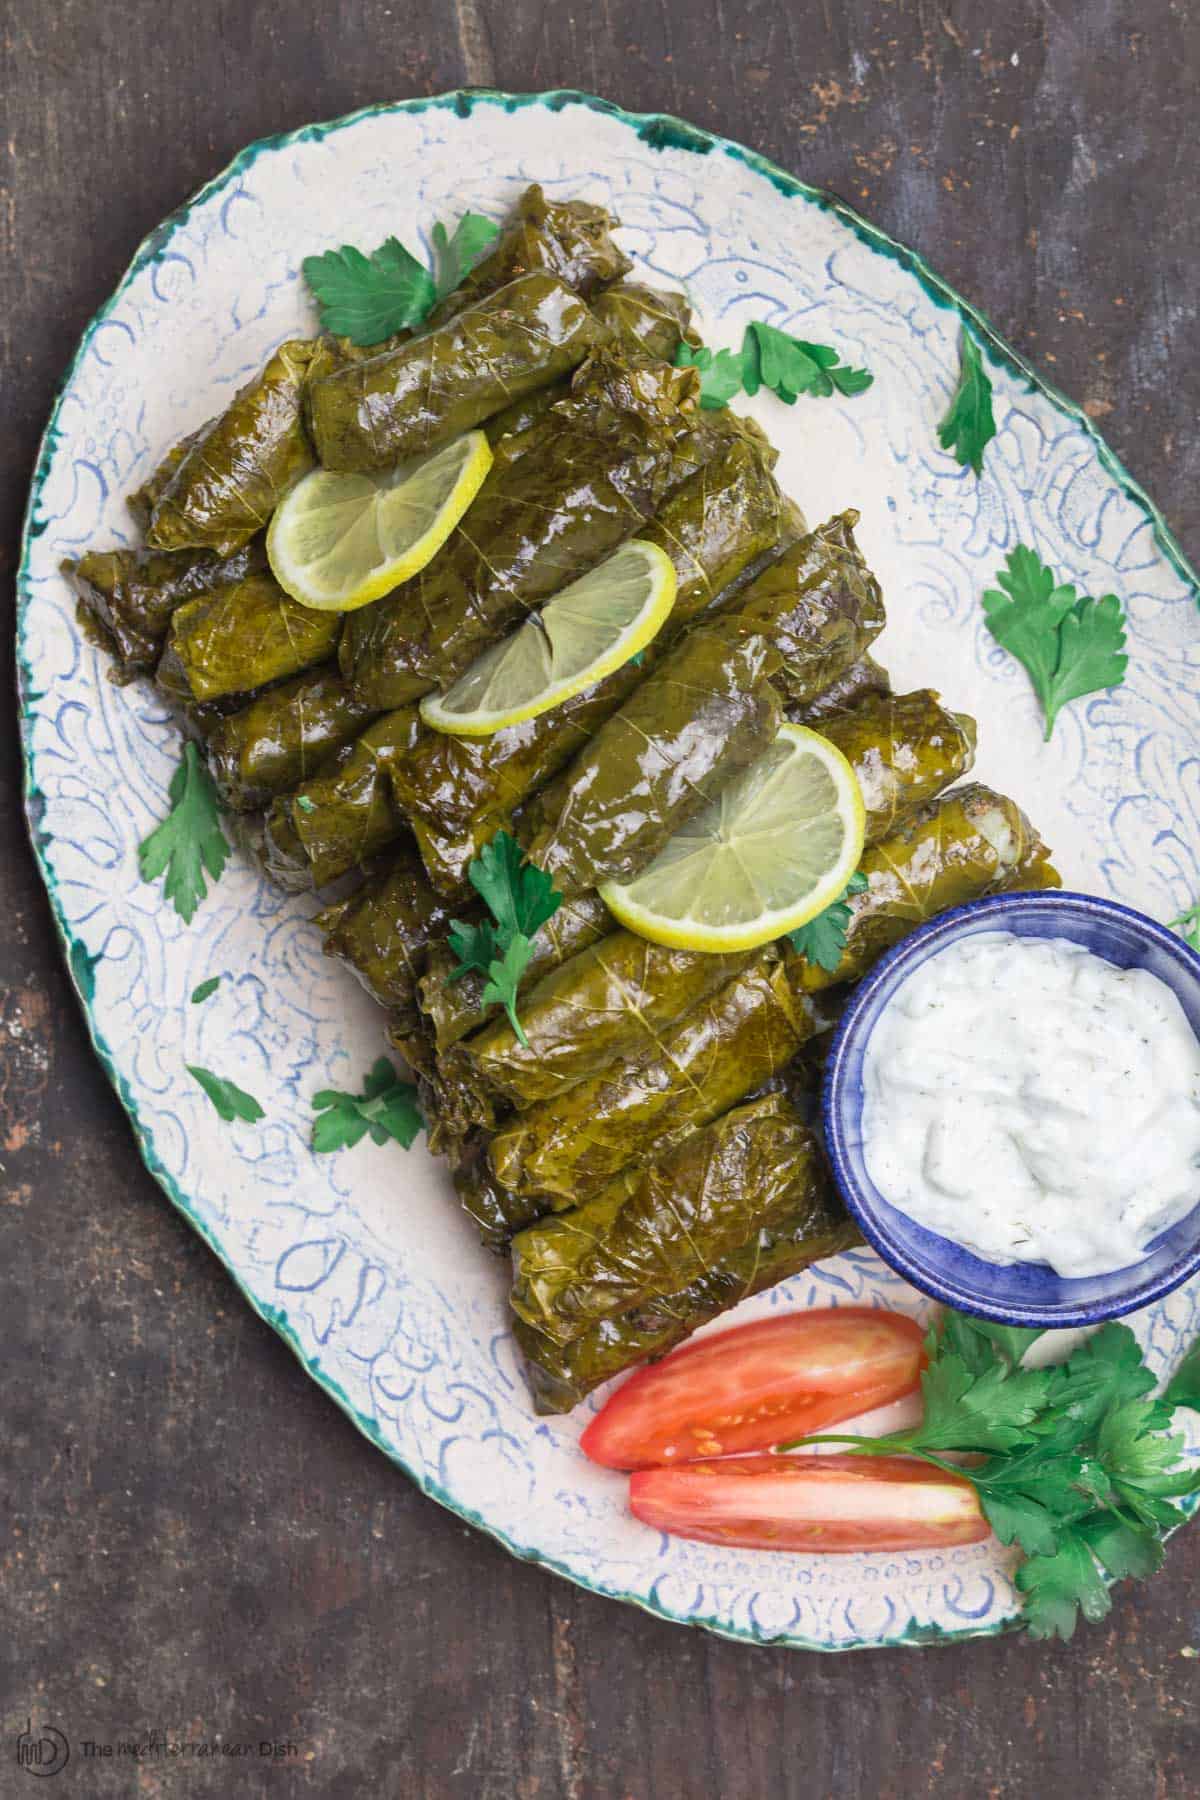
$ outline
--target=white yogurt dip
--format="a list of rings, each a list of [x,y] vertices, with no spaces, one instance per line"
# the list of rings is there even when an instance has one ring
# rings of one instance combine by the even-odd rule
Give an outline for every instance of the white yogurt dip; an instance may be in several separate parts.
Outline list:
[[[1069,940],[994,932],[963,938],[928,958],[897,990],[871,1034],[864,1059],[864,1139],[867,1170],[884,1199],[918,1223],[994,1263],[1045,1262],[1067,1278],[1112,1272],[1137,1262],[1151,1241],[1200,1202],[1200,1044],[1171,988],[1146,970],[1122,970]]]

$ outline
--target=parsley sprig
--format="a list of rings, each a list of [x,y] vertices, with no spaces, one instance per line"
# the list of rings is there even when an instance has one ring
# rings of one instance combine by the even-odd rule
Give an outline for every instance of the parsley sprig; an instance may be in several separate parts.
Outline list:
[[[983,367],[981,351],[964,327],[961,338],[959,380],[949,408],[938,429],[939,443],[956,457],[960,464],[971,467],[978,478],[982,473],[984,450],[996,433],[992,404],[992,383]]]
[[[844,1444],[853,1455],[912,1455],[966,1479],[975,1487],[983,1512],[1001,1543],[1018,1545],[1025,1557],[1014,1578],[1024,1597],[1026,1624],[1033,1637],[1071,1637],[1079,1614],[1092,1621],[1103,1617],[1112,1605],[1102,1571],[1113,1579],[1150,1574],[1163,1563],[1162,1534],[1186,1517],[1171,1501],[1200,1490],[1200,1470],[1182,1464],[1183,1437],[1165,1434],[1176,1404],[1200,1404],[1200,1350],[1193,1350],[1162,1397],[1149,1397],[1156,1382],[1129,1327],[1109,1322],[1060,1365],[1026,1369],[1020,1357],[1041,1332],[1000,1326],[948,1311],[926,1338],[927,1366],[922,1376],[923,1420],[912,1429],[877,1438],[820,1433],[780,1448],[826,1442]],[[946,1459],[963,1454],[979,1459],[966,1467]]]
[[[227,1123],[239,1120],[255,1124],[265,1116],[264,1110],[256,1099],[230,1080],[199,1066],[186,1064],[188,1071],[202,1088],[222,1120]]]
[[[168,796],[171,804],[169,814],[138,847],[139,873],[143,881],[150,882],[165,874],[164,893],[186,923],[190,923],[207,890],[205,874],[215,883],[220,878],[231,850],[222,830],[216,790],[196,744],[190,741],[184,745],[181,761],[169,785]]]
[[[810,921],[786,934],[793,949],[809,962],[831,973],[837,970],[845,947],[847,931],[852,917],[852,910],[848,902],[851,897],[865,891],[869,884],[866,876],[859,870],[852,877],[840,897]]]
[[[527,1040],[515,1007],[520,980],[528,964],[536,931],[556,912],[563,899],[546,873],[526,861],[520,845],[507,831],[499,831],[469,867],[468,878],[490,910],[493,919],[477,924],[453,921],[448,935],[451,948],[459,960],[446,982],[454,982],[474,970],[489,977],[481,997],[482,1005],[502,1004],[518,1041],[527,1048]]]
[[[368,1131],[374,1143],[382,1144],[393,1138],[408,1150],[425,1124],[418,1106],[416,1087],[402,1080],[388,1058],[380,1057],[365,1077],[362,1094],[352,1095],[339,1090],[321,1090],[313,1096],[312,1105],[318,1117],[314,1120],[311,1143],[315,1152],[326,1153],[357,1144]]]
[[[479,254],[497,235],[497,226],[481,215],[467,212],[450,235],[440,222],[431,231],[435,265],[430,270],[392,236],[369,255],[349,245],[304,259],[301,270],[318,303],[323,329],[365,347],[379,343],[394,333],[418,325],[441,299],[460,285]]]
[[[794,405],[799,396],[828,397],[836,392],[849,397],[865,391],[874,381],[870,372],[843,364],[837,349],[800,339],[762,321],[747,324],[740,350],[724,349],[717,351],[682,343],[676,353],[676,365],[696,368],[700,374],[700,405],[713,410],[722,407],[741,390],[752,396],[765,386],[787,405]]]
[[[1050,739],[1059,712],[1070,700],[1123,683],[1128,662],[1125,652],[1125,619],[1119,600],[1112,593],[1101,598],[1077,597],[1074,586],[1060,582],[1029,546],[1017,545],[1008,555],[1005,569],[996,576],[1000,588],[985,591],[983,605],[988,631],[1026,668],[1044,712],[1046,741]]]

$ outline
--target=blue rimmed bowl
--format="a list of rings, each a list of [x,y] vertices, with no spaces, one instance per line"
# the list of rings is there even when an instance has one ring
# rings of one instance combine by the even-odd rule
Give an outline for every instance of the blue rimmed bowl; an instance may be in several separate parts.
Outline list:
[[[1118,967],[1147,969],[1176,993],[1194,1033],[1200,1038],[1200,957],[1168,929],[1141,913],[1099,897],[1069,892],[1005,894],[956,908],[917,930],[881,960],[854,993],[845,1010],[827,1062],[823,1094],[823,1117],[828,1151],[839,1190],[870,1244],[893,1269],[927,1295],[965,1312],[1008,1324],[1054,1329],[1087,1325],[1128,1313],[1156,1301],[1200,1271],[1200,1172],[1193,1211],[1154,1240],[1138,1263],[1113,1273],[1068,1279],[1042,1263],[994,1264],[920,1225],[888,1202],[867,1171],[864,1131],[864,1063],[873,1032],[901,987],[928,959],[965,938],[1000,930],[1020,937],[1069,939]]]

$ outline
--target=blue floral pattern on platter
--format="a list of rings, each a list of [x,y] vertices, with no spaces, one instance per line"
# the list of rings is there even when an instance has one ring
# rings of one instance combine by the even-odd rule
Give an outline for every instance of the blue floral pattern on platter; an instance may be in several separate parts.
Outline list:
[[[310,1151],[311,1095],[322,1086],[354,1086],[381,1050],[382,1020],[343,968],[323,958],[309,901],[278,895],[239,854],[189,929],[137,875],[136,845],[162,813],[179,742],[168,713],[148,686],[114,687],[101,656],[79,634],[59,560],[86,547],[134,541],[123,499],[176,440],[220,408],[280,341],[315,324],[298,272],[301,257],[347,241],[370,248],[394,232],[412,245],[468,207],[498,214],[528,181],[610,203],[645,277],[686,286],[712,344],[736,343],[746,320],[762,317],[828,343],[877,376],[866,395],[783,407],[762,395],[750,406],[781,448],[780,477],[812,520],[855,504],[864,548],[884,584],[891,619],[879,650],[898,687],[931,683],[980,720],[978,773],[1029,805],[1071,887],[1100,892],[1169,920],[1200,890],[1200,629],[1195,578],[1152,506],[1075,408],[1040,382],[926,266],[852,213],[740,148],[667,118],[631,115],[585,96],[471,93],[377,109],[253,147],[146,242],[117,293],[87,331],[48,427],[31,494],[19,588],[19,657],[30,826],[95,1045],[129,1112],[147,1164],[316,1378],[420,1487],[509,1546],[590,1588],[737,1638],[827,1650],[936,1641],[1004,1629],[1020,1617],[1010,1556],[993,1542],[936,1555],[780,1556],[662,1539],[627,1516],[624,1481],[585,1462],[576,1441],[597,1400],[568,1419],[536,1419],[506,1329],[501,1267],[479,1250],[441,1167],[423,1152],[368,1147],[319,1158]],[[1129,616],[1130,674],[1123,688],[1071,706],[1046,746],[1026,676],[985,633],[978,598],[1014,542],[1025,541],[1081,592],[1117,592]],[[925,1314],[924,1301],[865,1249],[829,1261],[741,1308],[738,1319],[814,1305],[867,1304]],[[935,430],[955,384],[963,320],[979,335],[994,384],[998,430],[979,482],[939,448]],[[1200,1323],[1200,1282],[1193,1281],[1132,1320],[1157,1369],[1168,1371]],[[262,1125],[220,1125],[184,1061],[209,1065],[255,1094],[267,1111]],[[204,1007],[188,1005],[190,990],[213,973],[225,978]],[[1200,1459],[1200,1419],[1184,1414],[1190,1453]]]

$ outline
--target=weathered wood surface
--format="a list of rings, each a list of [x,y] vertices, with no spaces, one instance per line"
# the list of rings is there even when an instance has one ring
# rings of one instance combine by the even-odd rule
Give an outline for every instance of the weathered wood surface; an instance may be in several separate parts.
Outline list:
[[[14,1735],[32,1710],[80,1741],[145,1733],[294,1741],[297,1759],[276,1768],[73,1762],[53,1792],[413,1796],[415,1800],[806,1800],[819,1796],[1181,1796],[1200,1792],[1196,1709],[1200,1528],[1175,1540],[1165,1576],[1119,1594],[1111,1620],[1062,1648],[1008,1638],[944,1650],[826,1658],[750,1650],[659,1622],[522,1565],[413,1491],[310,1383],[148,1177],[85,1037],[23,837],[15,730],[3,743],[3,863],[0,867],[0,1326],[4,1355],[1,1793],[26,1793]],[[1174,0],[985,4],[980,0],[611,0],[547,8],[533,0],[362,0],[323,10],[276,0],[120,0],[9,0],[0,57],[7,118],[0,230],[4,543],[11,573],[24,487],[55,384],[89,315],[111,290],[139,238],[250,139],[377,101],[464,84],[589,87],[635,108],[670,110],[734,136],[845,196],[925,255],[1093,415],[1194,551],[1200,541],[1195,120],[1200,20]]]

